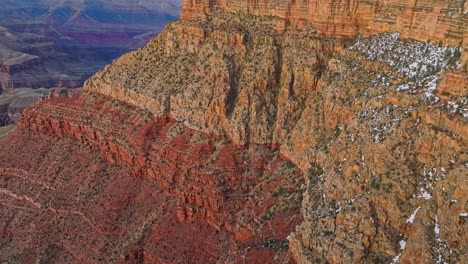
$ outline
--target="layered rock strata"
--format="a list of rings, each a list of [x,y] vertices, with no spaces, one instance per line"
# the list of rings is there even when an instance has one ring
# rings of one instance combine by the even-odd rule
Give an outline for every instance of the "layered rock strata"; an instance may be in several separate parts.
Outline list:
[[[85,86],[85,90],[110,96],[147,110],[158,116],[168,116],[195,130],[217,136],[226,136],[239,146],[258,144],[280,147],[281,152],[306,172],[307,187],[303,207],[304,221],[291,238],[291,250],[297,262],[413,262],[419,259],[429,262],[434,260],[463,261],[466,250],[462,243],[467,237],[463,234],[466,203],[462,195],[467,191],[462,176],[466,174],[467,84],[466,72],[461,65],[464,50],[459,46],[445,46],[405,39],[410,33],[403,28],[389,28],[403,33],[381,34],[361,39],[342,38],[347,34],[332,33],[341,38],[328,38],[323,36],[324,31],[310,23],[278,31],[281,15],[267,16],[252,9],[245,11],[218,3],[218,7],[205,8],[203,16],[188,17],[167,27],[166,31],[141,50],[128,54],[90,79]],[[440,36],[432,35],[430,40],[438,42]],[[266,12],[274,12],[275,8],[261,9]],[[465,19],[463,12],[458,10],[459,18]],[[461,44],[460,35],[454,43]],[[417,17],[418,25],[425,24]],[[364,34],[376,33],[363,30]]]
[[[420,1],[378,0],[366,1],[356,0],[336,1],[332,0],[322,1],[270,1],[266,0],[258,1],[218,1],[206,0],[202,1],[184,0],[181,15],[182,19],[193,20],[199,18],[204,18],[211,13],[220,10],[235,13],[247,14],[259,16],[272,16],[278,18],[275,22],[275,28],[280,32],[285,32],[290,25],[301,27],[313,26],[320,34],[335,37],[352,37],[362,34],[367,36],[384,32],[400,32],[403,38],[439,42],[450,44],[462,45],[466,55],[468,42],[468,33],[467,29],[468,17],[466,12],[468,5],[465,0],[445,1],[436,1],[428,0]],[[468,57],[464,55],[461,62],[468,63]]]
[[[158,242],[118,247],[133,252],[122,256],[122,261],[214,262],[219,261],[233,262],[364,263],[466,263],[467,174],[468,78],[463,63],[465,43],[460,28],[466,20],[465,1],[418,1],[411,4],[392,1],[368,2],[272,2],[186,1],[182,19],[168,26],[164,32],[140,50],[127,54],[89,79],[82,97],[46,101],[27,111],[19,125],[21,133],[45,134],[50,138],[71,138],[98,151],[106,161],[139,178],[151,177],[178,209],[170,212],[184,228],[175,234],[186,234],[195,224],[198,234],[216,233],[207,237],[206,250],[194,245],[197,238],[189,237],[196,254],[169,257],[155,250]],[[167,236],[180,251],[176,238],[159,230],[160,237]],[[301,219],[296,208],[302,199]],[[431,20],[429,14],[439,14]]]
[[[253,146],[243,149],[238,149],[226,139],[217,139],[189,129],[167,118],[154,119],[150,114],[113,100],[100,96],[87,94],[83,97],[77,97],[69,99],[57,98],[43,102],[26,111],[22,120],[17,126],[21,129],[62,138],[71,138],[98,151],[108,164],[114,164],[136,178],[150,178],[158,184],[158,188],[174,201],[173,212],[181,225],[194,223],[200,225],[207,224],[212,232],[220,232],[220,236],[211,234],[214,239],[222,240],[224,249],[217,253],[215,249],[198,253],[197,259],[223,260],[240,258],[244,256],[272,261],[275,257],[279,259],[288,260],[286,237],[302,219],[299,210],[301,205],[303,176],[300,170],[288,161],[280,157],[278,153],[263,146]],[[187,261],[191,259],[186,256],[172,257],[180,261]],[[118,217],[119,221],[127,221],[131,225],[133,220]],[[203,231],[193,230],[195,235],[204,236]],[[159,246],[155,242],[151,247]]]
[[[256,1],[234,1],[230,0],[222,1],[216,1],[208,0],[200,1],[184,0],[181,18],[186,19],[194,19],[206,16],[215,11],[221,10],[236,13],[249,14],[259,16],[273,16],[282,19],[285,27],[289,25],[302,26],[309,24],[313,26],[322,33],[331,36],[354,36],[361,33],[371,34],[386,31],[400,31],[405,38],[413,38],[424,41],[429,39],[436,40],[460,42],[466,29],[466,18],[464,10],[465,1],[399,1],[395,0],[379,1],[365,1],[357,0],[335,1],[331,0],[323,1],[270,1],[266,0]]]
[[[182,260],[201,263],[211,262],[227,245],[211,226],[200,223],[191,223],[181,224],[177,217],[177,202],[175,197],[165,195],[165,190],[153,180],[146,178],[137,178],[121,167],[111,164],[100,158],[100,153],[71,139],[27,133],[15,133],[1,144],[0,169],[0,258],[1,262],[26,263],[36,262],[55,263],[138,263],[144,262],[161,263],[176,262]],[[174,250],[180,253],[174,255]]]

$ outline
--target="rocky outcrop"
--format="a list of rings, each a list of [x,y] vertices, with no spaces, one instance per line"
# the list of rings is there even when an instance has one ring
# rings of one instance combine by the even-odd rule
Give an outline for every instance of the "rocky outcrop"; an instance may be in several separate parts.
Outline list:
[[[85,85],[84,90],[106,95],[150,111],[157,116],[169,116],[191,128],[209,134],[229,137],[237,145],[245,145],[249,143],[274,145],[282,142],[300,115],[306,101],[315,92],[316,84],[324,67],[324,54],[338,48],[341,44],[333,40],[320,41],[311,30],[292,30],[286,35],[276,34],[269,20],[253,17],[237,20],[235,15],[225,14],[225,16],[215,16],[209,21],[197,22],[179,21],[168,26],[166,31],[144,48],[126,55],[88,80]],[[225,20],[232,22],[226,25]]]
[[[205,1],[186,1],[182,19],[168,26],[165,31],[143,48],[123,56],[87,81],[84,95],[72,98],[53,98],[28,109],[19,125],[21,133],[43,134],[56,138],[71,138],[99,152],[106,161],[139,178],[151,177],[178,210],[170,211],[180,229],[172,235],[160,228],[153,242],[120,246],[121,261],[213,262],[384,263],[466,262],[466,188],[468,124],[467,73],[462,64],[464,56],[461,28],[466,18],[463,1],[397,3],[393,1],[368,2],[360,1],[293,2]],[[154,249],[163,236],[177,251],[187,249],[174,240],[194,229],[208,249],[196,245],[197,238],[188,235],[189,245],[195,254],[171,257]],[[17,199],[37,207],[38,203],[15,193]]]
[[[233,239],[230,243],[237,246],[239,252],[248,247],[264,252],[268,259],[275,256],[287,260],[286,238],[300,221],[300,208],[303,190],[300,189],[303,179],[301,171],[274,151],[262,146],[253,145],[244,149],[238,149],[229,140],[212,138],[199,132],[193,131],[167,118],[154,119],[150,114],[118,102],[94,95],[68,99],[53,99],[41,103],[26,111],[22,120],[18,125],[20,129],[61,137],[70,137],[99,151],[107,162],[122,167],[138,178],[152,178],[168,194],[176,198],[177,216],[181,223],[206,223],[214,229]],[[217,257],[222,260],[228,256],[226,250]],[[231,252],[231,258],[241,257],[240,253]],[[207,257],[213,253],[207,252],[201,254]]]
[[[412,7],[415,25],[432,27],[437,34],[414,37],[425,41],[405,40],[413,32],[405,27],[406,12],[396,13],[394,28],[379,27],[375,17],[368,18],[366,30],[358,29],[352,33],[327,32],[312,23],[291,23],[286,30],[277,30],[285,16],[270,13],[282,9],[275,6],[247,8],[226,3],[206,2],[202,16],[194,9],[185,13],[184,20],[173,23],[158,37],[141,50],[126,55],[88,80],[84,90],[109,96],[146,110],[159,117],[169,117],[194,130],[219,137],[226,137],[239,146],[254,144],[280,147],[280,152],[306,172],[307,189],[304,195],[303,210],[304,221],[291,237],[291,251],[297,262],[404,262],[444,260],[451,262],[464,261],[466,248],[459,243],[466,239],[463,234],[449,239],[451,233],[461,234],[464,227],[457,219],[463,219],[467,201],[459,198],[464,189],[458,185],[440,187],[450,182],[458,183],[466,172],[465,157],[467,134],[466,73],[460,66],[462,47],[433,44],[441,39],[439,24],[428,24],[416,12],[440,12],[433,7]],[[441,229],[440,206],[450,210]],[[359,32],[373,36],[353,39],[345,38]],[[461,44],[460,34],[454,34],[448,42]],[[460,207],[449,209],[448,200],[456,200]],[[385,2],[379,10],[393,10],[390,4]],[[353,8],[357,12],[367,12],[365,7]],[[371,35],[389,30],[402,32]],[[459,9],[457,19],[466,19]],[[458,24],[446,28],[456,31]],[[396,9],[405,11],[405,5]]]
[[[273,16],[281,19],[278,29],[284,31],[290,25],[302,27],[310,25],[317,29],[320,33],[330,36],[355,36],[359,34],[372,34],[386,32],[400,32],[404,38],[410,38],[422,41],[431,40],[461,45],[466,29],[467,18],[464,7],[465,1],[399,1],[395,0],[383,1],[366,1],[356,0],[336,1],[332,0],[322,1],[313,0],[309,1],[272,1],[264,0],[258,1],[208,0],[200,1],[184,0],[183,8],[181,16],[184,19],[190,19],[203,18],[212,13],[220,10],[260,16]]]

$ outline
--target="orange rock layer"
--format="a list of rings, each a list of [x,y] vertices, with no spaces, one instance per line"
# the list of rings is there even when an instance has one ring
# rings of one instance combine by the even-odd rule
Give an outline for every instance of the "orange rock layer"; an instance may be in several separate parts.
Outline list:
[[[381,0],[366,1],[362,0],[351,0],[339,1],[331,0],[321,1],[317,0],[299,1],[288,0],[284,1],[274,1],[264,0],[256,1],[244,0],[240,1],[226,0],[206,0],[200,1],[184,0],[181,18],[189,20],[203,17],[212,12],[219,10],[262,16],[272,16],[280,18],[282,22],[278,22],[278,30],[283,31],[290,25],[300,26],[312,25],[321,33],[328,36],[348,37],[360,34],[368,35],[385,32],[400,32],[403,38],[410,38],[422,41],[439,41],[449,44],[464,44],[466,51],[468,17],[466,12],[465,1],[435,1],[425,0],[421,1]]]

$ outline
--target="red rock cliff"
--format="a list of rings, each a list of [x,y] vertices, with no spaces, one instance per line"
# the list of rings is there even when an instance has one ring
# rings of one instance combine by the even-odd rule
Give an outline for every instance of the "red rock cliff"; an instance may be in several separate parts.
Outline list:
[[[165,191],[162,196],[175,202],[168,213],[177,218],[180,228],[190,230],[195,236],[204,237],[208,240],[219,239],[223,247],[235,247],[239,250],[249,249],[251,253],[244,255],[248,258],[271,262],[275,256],[285,261],[289,260],[285,245],[287,236],[292,232],[301,219],[299,208],[301,204],[303,175],[299,169],[266,146],[253,146],[243,149],[239,149],[226,139],[212,138],[207,135],[189,129],[178,123],[165,118],[156,120],[148,113],[114,100],[96,95],[85,94],[81,97],[75,97],[67,99],[55,98],[42,102],[25,112],[19,126],[21,130],[61,138],[71,138],[98,151],[107,164],[112,164],[136,178],[152,179],[158,186],[155,192]],[[205,252],[196,252],[193,257],[197,262],[226,260],[228,251],[214,246]],[[161,261],[168,257],[178,262],[192,259],[184,254],[167,255],[152,251],[154,259]],[[161,243],[150,243],[139,249],[147,254]],[[11,174],[10,169],[3,171],[0,166],[0,180]],[[141,220],[124,218],[125,225],[132,225]],[[77,254],[97,256],[82,248],[77,250]],[[102,260],[110,261],[117,256],[111,254]],[[23,164],[10,161],[8,166],[15,167]],[[242,256],[236,253],[228,257],[235,260]],[[108,226],[113,226],[116,222],[107,218]],[[211,234],[205,232],[222,232],[221,236]],[[25,249],[25,253],[35,255],[34,251]],[[151,262],[151,258],[140,256],[139,258]],[[204,228],[197,227],[193,229],[194,225],[209,226]],[[13,227],[10,227],[11,232],[20,232]],[[158,201],[160,206],[165,206],[166,202]],[[175,245],[179,243],[174,240],[168,244]],[[6,255],[0,251],[0,259]],[[27,171],[20,177],[27,177]],[[110,238],[99,237],[105,241]],[[53,144],[58,144],[55,138]],[[72,221],[69,225],[76,224]],[[34,158],[29,162],[35,162]]]
[[[461,48],[466,24],[464,1],[385,1],[377,2],[353,1],[297,2],[241,1],[186,1],[182,19],[168,26],[164,32],[142,49],[123,57],[90,79],[85,88],[88,92],[104,94],[152,112],[156,117],[168,116],[194,130],[227,138],[240,147],[256,144],[275,146],[306,173],[307,189],[304,193],[303,212],[304,220],[291,237],[290,251],[298,262],[358,263],[363,262],[431,262],[440,257],[450,262],[463,261],[466,248],[459,243],[467,238],[462,233],[466,200],[460,198],[467,188],[462,183],[467,135],[466,70],[460,68]],[[407,222],[418,207],[418,214],[413,223]],[[443,231],[435,233],[436,220],[438,228],[444,225]],[[450,200],[458,201],[451,207]]]

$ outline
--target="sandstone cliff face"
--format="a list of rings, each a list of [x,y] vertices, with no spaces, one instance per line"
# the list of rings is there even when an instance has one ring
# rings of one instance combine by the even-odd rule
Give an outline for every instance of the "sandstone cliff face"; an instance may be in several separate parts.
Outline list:
[[[297,262],[412,262],[421,259],[425,262],[441,259],[454,262],[464,261],[466,236],[463,231],[466,203],[461,194],[466,192],[462,179],[466,172],[466,149],[467,83],[466,72],[461,68],[462,48],[455,46],[446,47],[424,42],[429,38],[434,42],[446,37],[451,43],[462,44],[462,34],[452,38],[436,24],[427,23],[416,13],[437,9],[411,7],[411,13],[403,3],[393,15],[397,22],[391,27],[377,26],[378,18],[367,18],[366,26],[353,32],[329,32],[311,24],[292,23],[287,30],[277,30],[285,16],[273,13],[283,7],[266,5],[251,8],[223,3],[208,2],[203,7],[203,17],[196,9],[186,13],[185,19],[170,25],[162,35],[140,50],[125,56],[90,79],[84,89],[110,96],[147,110],[158,116],[170,117],[197,131],[230,138],[236,145],[261,144],[280,147],[281,152],[305,171],[307,183],[303,206],[304,221],[291,238],[291,250]],[[414,25],[432,27],[434,34],[413,37],[425,41],[403,40],[413,34],[405,21],[408,11],[415,16]],[[323,37],[322,33],[343,37],[361,32],[367,35],[396,29],[402,33],[387,33],[355,40]],[[349,4],[349,15],[356,15],[350,10],[367,11]],[[379,10],[390,10],[397,7],[384,3]],[[466,18],[462,11],[457,10],[458,22]],[[456,30],[457,26],[448,24],[447,29]],[[445,208],[450,213],[443,213],[439,208]]]
[[[206,230],[222,234],[205,234],[203,230],[192,230],[194,237],[207,235],[211,238],[220,240],[222,244],[204,252],[199,252],[193,257],[198,261],[223,261],[229,259],[233,261],[243,257],[272,261],[274,257],[278,260],[288,261],[287,237],[301,221],[300,206],[301,206],[304,178],[300,170],[290,162],[280,157],[279,153],[263,146],[251,146],[245,149],[238,149],[226,139],[217,139],[186,128],[180,124],[168,119],[155,119],[148,113],[113,100],[96,95],[89,95],[68,99],[56,98],[41,103],[26,111],[22,120],[17,126],[21,129],[48,135],[71,138],[98,151],[108,164],[114,164],[137,178],[151,178],[173,202],[171,211],[177,217],[178,225],[207,225]],[[151,243],[140,249],[149,251],[161,243]],[[189,261],[191,257],[173,255],[176,261]],[[167,256],[158,252],[152,253],[156,259],[162,259]],[[119,217],[120,220],[133,225],[132,220]],[[83,254],[89,253],[84,249]]]
[[[282,152],[296,163],[308,168],[308,185],[303,206],[305,220],[298,228],[291,241],[291,248],[300,263],[327,261],[333,263],[372,262],[430,263],[442,260],[453,263],[466,261],[466,246],[460,246],[460,242],[467,239],[465,232],[466,192],[466,157],[467,130],[466,115],[450,107],[451,101],[457,98],[466,98],[467,77],[465,73],[462,82],[448,89],[462,90],[462,96],[447,92],[444,83],[453,73],[444,75],[436,94],[446,94],[445,98],[437,98],[426,91],[419,91],[425,84],[418,85],[416,90],[398,90],[400,80],[391,79],[382,83],[375,80],[387,71],[386,66],[360,59],[353,53],[345,52],[330,61],[328,69],[318,84],[318,96],[310,101],[288,143],[282,148]],[[461,103],[461,107],[466,110],[466,103]]]
[[[352,44],[352,40],[343,40],[320,38],[314,27],[292,28],[282,35],[275,31],[276,19],[247,15],[243,17],[231,13],[213,14],[208,19],[192,21],[179,21],[168,26],[161,36],[142,49],[126,55],[88,80],[84,89],[113,97],[148,110],[157,116],[169,116],[196,130],[215,135],[226,135],[239,145],[244,145],[248,143],[269,144],[282,144],[301,114],[307,100],[315,95],[317,83],[326,68],[326,64],[332,53]],[[439,70],[431,66],[431,71],[438,71],[452,67],[456,68],[461,55],[459,48],[452,48],[449,53],[441,51],[436,56],[446,56],[446,60],[440,60]],[[418,52],[409,41],[408,48],[400,47],[408,52]],[[431,52],[435,45],[421,47]],[[431,54],[419,52],[419,56],[431,56]],[[409,54],[395,53],[395,56],[409,56]]]
[[[207,229],[195,227],[199,235],[215,229],[218,233],[208,236],[208,249],[205,253],[198,246],[195,260],[185,255],[171,258],[154,249],[158,243],[154,241],[143,246],[120,247],[134,253],[123,257],[122,261],[238,261],[289,262],[289,253],[297,263],[463,263],[467,261],[466,231],[468,82],[467,71],[463,67],[466,14],[463,1],[418,1],[413,3],[392,1],[368,2],[361,1],[281,2],[186,1],[182,19],[168,26],[164,32],[140,50],[127,54],[89,79],[81,97],[43,102],[26,112],[19,126],[24,131],[74,139],[98,151],[105,160],[136,176],[152,178],[174,201],[178,224],[187,228],[207,224]]]
[[[150,111],[157,116],[169,116],[191,128],[209,134],[227,136],[237,145],[256,144],[280,144],[300,115],[306,100],[313,95],[324,64],[322,50],[333,50],[335,45],[334,40],[320,42],[312,30],[292,31],[285,36],[275,33],[270,19],[252,17],[240,19],[234,15],[226,14],[226,16],[213,16],[211,20],[194,22],[180,21],[170,25],[164,33],[141,50],[126,55],[87,81],[85,90],[110,96]]]
[[[267,0],[255,1],[235,1],[231,0],[217,1],[209,0],[199,1],[185,0],[183,4],[183,8],[181,16],[184,19],[193,19],[205,16],[218,10],[263,16],[274,16],[283,20],[283,26],[286,27],[291,24],[298,26],[312,25],[323,34],[334,36],[354,36],[361,33],[368,34],[379,33],[387,31],[399,31],[406,38],[412,38],[424,41],[430,39],[436,41],[440,40],[460,44],[466,31],[467,15],[463,13],[465,1],[461,0],[455,1],[434,1],[430,0],[418,1],[382,0],[363,1],[357,0],[336,1],[332,0],[320,1],[315,0],[303,1],[271,1]]]
[[[370,1],[352,0],[339,1],[331,0],[322,1],[318,0],[298,1],[275,1],[263,0],[259,1],[207,0],[200,1],[184,0],[181,15],[183,19],[191,20],[205,17],[209,14],[221,10],[231,12],[237,12],[259,16],[273,16],[279,19],[275,23],[275,28],[280,32],[286,31],[290,25],[301,27],[312,26],[323,35],[338,37],[351,37],[361,34],[368,36],[373,34],[385,32],[400,32],[403,38],[439,42],[450,44],[463,45],[466,55],[468,42],[468,29],[467,1],[463,0],[440,1],[428,0],[421,1],[415,0],[410,1],[392,0],[374,0]],[[468,63],[468,58],[465,54],[461,63]]]

